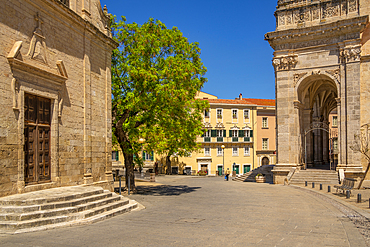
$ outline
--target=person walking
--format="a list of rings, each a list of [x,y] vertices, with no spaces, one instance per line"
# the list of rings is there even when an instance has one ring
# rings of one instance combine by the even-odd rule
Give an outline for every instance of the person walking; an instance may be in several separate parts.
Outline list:
[[[229,177],[230,173],[229,168],[227,168],[226,174],[225,178],[226,176],[226,181],[229,181]]]

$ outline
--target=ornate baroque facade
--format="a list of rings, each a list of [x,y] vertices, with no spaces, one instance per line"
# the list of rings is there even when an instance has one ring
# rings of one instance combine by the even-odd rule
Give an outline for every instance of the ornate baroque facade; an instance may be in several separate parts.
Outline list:
[[[317,167],[322,166],[330,162],[330,142],[332,134],[328,127],[330,123],[329,113],[337,111],[338,121],[338,165],[335,169],[344,169],[347,177],[359,177],[364,173],[360,154],[352,151],[350,147],[354,139],[354,134],[358,133],[362,125],[370,122],[369,106],[370,50],[370,29],[369,24],[370,0],[279,0],[275,14],[276,18],[276,31],[265,34],[265,38],[275,51],[272,63],[275,69],[276,87],[277,147],[277,164],[273,171],[275,183],[283,183],[284,179],[291,170],[295,168]]]
[[[97,184],[112,190],[111,153],[111,51],[118,45],[112,40],[109,25],[109,19],[106,8],[102,9],[99,0],[84,1],[80,0],[1,0],[0,19],[0,98],[1,105],[0,118],[0,196],[54,187],[83,184]]]

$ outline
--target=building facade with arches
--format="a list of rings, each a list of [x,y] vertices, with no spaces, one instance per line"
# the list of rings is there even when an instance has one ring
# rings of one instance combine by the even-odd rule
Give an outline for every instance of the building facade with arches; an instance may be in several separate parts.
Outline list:
[[[279,0],[275,14],[276,18],[276,31],[265,34],[265,38],[274,50],[274,55],[272,62],[275,69],[276,95],[276,107],[277,163],[273,171],[275,183],[282,183],[290,171],[295,168],[302,169],[311,168],[344,170],[347,177],[362,177],[364,168],[361,162],[361,155],[352,151],[350,147],[353,143],[355,134],[359,132],[361,125],[369,122],[369,84],[370,44],[369,40],[370,34],[369,24],[370,1],[352,0],[313,1],[299,0]],[[337,164],[333,163],[333,140],[337,141]],[[337,122],[335,134],[332,130],[333,112]]]

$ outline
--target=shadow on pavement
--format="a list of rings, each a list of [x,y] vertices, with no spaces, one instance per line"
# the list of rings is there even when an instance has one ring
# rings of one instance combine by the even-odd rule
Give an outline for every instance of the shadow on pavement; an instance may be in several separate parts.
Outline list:
[[[162,185],[160,186],[137,186],[137,194],[151,195],[156,196],[168,196],[179,195],[196,191],[196,190],[202,188],[200,187],[190,187],[185,185],[175,186],[166,185]]]

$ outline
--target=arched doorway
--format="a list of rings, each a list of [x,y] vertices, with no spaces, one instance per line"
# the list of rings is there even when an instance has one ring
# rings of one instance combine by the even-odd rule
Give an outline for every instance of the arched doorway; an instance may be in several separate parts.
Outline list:
[[[267,157],[263,157],[265,158],[262,158],[262,165],[269,165],[269,159]]]
[[[331,112],[337,108],[337,103],[338,93],[337,86],[333,79],[326,75],[323,75],[319,74],[309,76],[302,80],[297,89],[298,97],[300,103],[299,112],[299,122],[301,137],[301,151],[300,162],[307,168],[330,169],[330,152],[331,144],[330,127],[330,120],[329,116]]]

